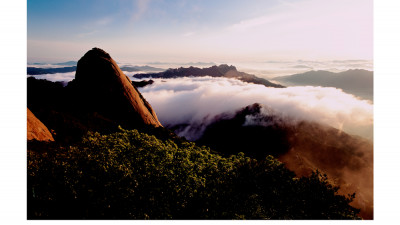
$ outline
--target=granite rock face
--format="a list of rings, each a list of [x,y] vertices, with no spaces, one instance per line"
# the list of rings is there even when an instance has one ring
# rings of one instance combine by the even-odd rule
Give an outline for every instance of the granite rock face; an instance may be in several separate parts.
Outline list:
[[[70,82],[66,86],[59,82],[53,82],[45,80],[36,79],[33,77],[28,77],[27,87],[28,107],[40,121],[44,123],[48,129],[54,130],[53,138],[56,142],[69,143],[80,141],[82,137],[90,131],[106,134],[119,131],[119,126],[125,129],[146,129],[161,128],[162,126],[158,119],[156,114],[150,105],[132,83],[130,79],[122,72],[114,60],[104,51],[98,48],[93,48],[82,57],[77,64],[77,68],[75,79]]]
[[[46,126],[27,108],[27,140],[49,141],[54,141],[54,139],[52,135]]]
[[[130,80],[120,69],[117,64],[108,53],[98,48],[94,48],[89,51],[78,61],[75,79],[70,85],[77,91],[78,97],[76,101],[81,110],[86,111],[99,113],[112,120],[122,124],[129,124],[135,127],[145,125],[162,126],[150,104],[144,98]]]

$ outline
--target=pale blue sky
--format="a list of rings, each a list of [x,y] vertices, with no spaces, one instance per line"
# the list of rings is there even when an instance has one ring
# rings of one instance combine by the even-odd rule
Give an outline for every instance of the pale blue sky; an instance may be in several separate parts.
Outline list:
[[[180,62],[199,61],[225,61],[229,62],[250,61],[310,59],[315,60],[338,59],[372,59],[373,34],[372,9],[372,0],[337,0],[333,1],[323,0],[253,0],[249,1],[235,0],[226,1],[208,0],[118,0],[111,1],[99,0],[71,0],[67,1],[27,0],[28,62],[58,62],[68,60],[78,60],[86,51],[96,46],[108,51],[117,61],[142,63],[154,61]]]

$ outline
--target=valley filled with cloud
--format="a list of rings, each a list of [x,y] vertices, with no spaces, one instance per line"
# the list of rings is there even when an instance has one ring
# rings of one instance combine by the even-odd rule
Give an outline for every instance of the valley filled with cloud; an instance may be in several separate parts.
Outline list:
[[[165,126],[170,127],[181,124],[210,124],[216,115],[233,113],[242,108],[255,103],[259,103],[271,109],[270,112],[287,119],[297,121],[304,120],[316,122],[328,125],[343,131],[370,139],[373,137],[373,106],[369,101],[361,100],[354,96],[346,93],[339,89],[333,88],[304,86],[281,88],[270,88],[260,85],[245,83],[235,79],[204,77],[191,78],[161,79],[152,79],[156,82],[151,85],[139,89],[144,96],[152,105],[161,121]],[[187,133],[188,129],[179,134],[193,140],[199,137],[202,133]]]

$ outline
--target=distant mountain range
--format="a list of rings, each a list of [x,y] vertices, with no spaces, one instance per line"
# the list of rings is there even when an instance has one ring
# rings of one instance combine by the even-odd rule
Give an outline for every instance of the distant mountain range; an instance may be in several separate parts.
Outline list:
[[[76,71],[77,66],[72,66],[70,67],[52,68],[43,68],[31,67],[27,67],[27,74],[30,75],[35,75],[48,74],[63,73],[72,72]]]
[[[162,72],[160,71],[165,71],[165,69],[159,68],[148,66],[124,66],[120,68],[123,71],[133,72],[140,71],[150,71],[152,72],[157,71],[158,73],[158,71]]]
[[[75,61],[69,61],[69,62],[54,64],[52,65],[72,65],[74,66],[66,67],[57,67],[43,68],[31,67],[27,67],[27,74],[30,75],[37,75],[48,74],[63,73],[72,72],[76,71],[77,66]],[[122,71],[133,72],[143,71],[148,72],[160,71],[164,71],[164,69],[148,66],[125,66],[120,68]],[[41,64],[33,64],[36,65],[43,65]]]
[[[60,65],[71,66],[75,66],[77,65],[77,61],[66,61],[68,62],[54,63],[36,63],[38,62],[32,63],[28,63],[28,65]]]
[[[77,61],[69,61],[67,62],[57,63],[53,65],[63,65],[76,66],[77,65]]]
[[[166,78],[191,77],[189,76],[198,77],[204,76],[234,78],[248,83],[260,84],[267,87],[284,88],[284,86],[277,84],[271,82],[263,78],[260,78],[254,75],[238,71],[235,66],[229,66],[225,64],[221,64],[223,65],[215,66],[216,65],[206,68],[199,68],[191,66],[192,67],[184,68],[182,67],[174,69],[169,69],[163,72],[157,73],[135,74],[134,77],[139,79],[144,78]]]
[[[343,72],[337,73],[326,71],[318,70],[320,71],[311,71],[303,73],[286,76],[282,76],[273,78],[273,80],[287,86],[315,86],[332,87],[339,88],[348,93],[361,97],[361,98],[373,101],[373,72],[371,71],[359,69],[349,70]]]

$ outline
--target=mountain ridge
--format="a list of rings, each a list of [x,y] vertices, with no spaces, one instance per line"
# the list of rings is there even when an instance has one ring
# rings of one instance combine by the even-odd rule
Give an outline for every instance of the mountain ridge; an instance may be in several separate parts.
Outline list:
[[[46,68],[32,67],[27,66],[27,75],[36,75],[51,74],[60,73],[75,72],[77,68],[76,64],[75,66],[59,67],[50,67]],[[131,72],[148,71],[164,71],[164,69],[148,66],[123,66],[119,68],[123,71]],[[68,64],[53,64],[56,65],[70,65]]]
[[[306,86],[304,85],[314,86],[333,87],[341,89],[346,92],[369,100],[373,101],[373,71],[370,71],[362,69],[352,69],[337,73],[322,70],[314,71],[310,71],[303,73],[285,76],[276,77],[272,79],[284,85],[291,86]]]
[[[135,74],[133,76],[138,79],[147,78],[167,78],[188,77],[192,76],[197,77],[203,76],[220,77],[232,78],[240,80],[244,82],[265,85],[263,86],[269,87],[280,88],[284,88],[284,86],[277,84],[271,82],[263,78],[260,78],[254,75],[238,71],[235,66],[230,66],[226,64],[222,64],[218,66],[215,65],[210,67],[204,68],[193,67],[193,66],[185,68],[182,67],[174,69],[171,68],[163,72],[157,73]]]

